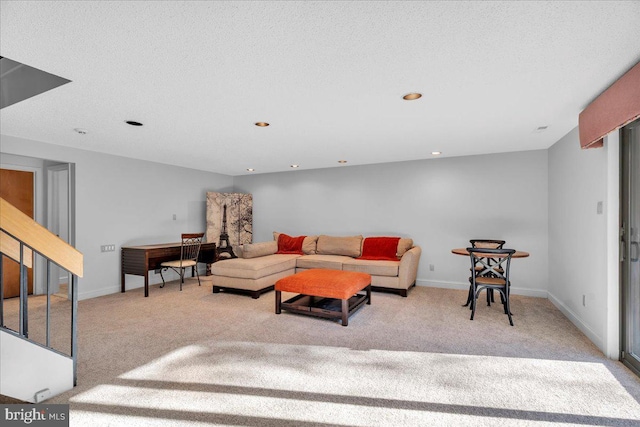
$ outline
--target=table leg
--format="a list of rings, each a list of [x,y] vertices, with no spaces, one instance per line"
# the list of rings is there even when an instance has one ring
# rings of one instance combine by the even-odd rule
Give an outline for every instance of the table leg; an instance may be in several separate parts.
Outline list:
[[[348,326],[348,318],[349,314],[348,310],[349,306],[349,300],[347,299],[342,299],[342,326]]]
[[[275,312],[276,314],[280,314],[281,312],[281,291],[277,290],[275,292]]]
[[[121,292],[124,293],[125,291],[125,274],[123,273],[121,273]]]
[[[148,274],[149,273],[145,274],[145,297],[148,297],[149,293],[149,281]]]
[[[366,287],[366,294],[367,300],[366,304],[369,305],[371,305],[371,285],[370,285]]]

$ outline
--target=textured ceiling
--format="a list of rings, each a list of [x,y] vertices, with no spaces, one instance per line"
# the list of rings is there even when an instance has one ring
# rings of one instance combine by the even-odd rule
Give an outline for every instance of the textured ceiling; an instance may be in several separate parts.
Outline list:
[[[299,164],[301,169],[341,167],[336,161],[345,159],[353,165],[431,158],[431,151],[442,151],[444,157],[547,148],[577,125],[578,113],[598,94],[640,60],[640,2],[376,2],[293,2],[63,1],[35,2],[2,1],[0,5],[0,55],[72,80],[69,84],[0,110],[0,131],[4,134],[78,148],[234,175],[246,174],[249,167],[260,173],[289,170],[291,164]],[[404,102],[402,95],[420,91],[422,99]],[[124,120],[142,121],[143,127],[130,127]],[[272,124],[264,129],[253,125],[260,120]],[[88,130],[86,136],[73,132],[74,127]],[[549,126],[545,132],[533,132],[540,126]]]

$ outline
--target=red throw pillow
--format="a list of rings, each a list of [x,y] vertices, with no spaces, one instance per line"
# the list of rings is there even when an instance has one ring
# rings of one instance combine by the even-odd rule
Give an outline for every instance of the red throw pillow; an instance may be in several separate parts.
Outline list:
[[[278,250],[275,254],[303,254],[302,248],[303,242],[306,236],[292,237],[282,233],[278,237]]]
[[[399,261],[396,255],[398,243],[400,239],[399,237],[369,237],[364,239],[362,255],[357,259],[372,260],[386,260]]]

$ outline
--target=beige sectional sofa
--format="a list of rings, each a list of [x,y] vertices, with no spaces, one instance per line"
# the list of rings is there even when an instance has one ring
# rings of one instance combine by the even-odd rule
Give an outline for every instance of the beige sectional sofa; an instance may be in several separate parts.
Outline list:
[[[278,254],[278,233],[274,233],[274,241],[255,243],[236,248],[238,253],[238,258],[219,261],[211,265],[211,271],[213,278],[213,292],[227,291],[248,293],[254,298],[258,298],[262,293],[272,290],[277,280],[304,270],[315,268],[363,272],[372,275],[372,289],[378,291],[387,291],[394,292],[406,297],[409,288],[415,285],[421,250],[420,246],[414,246],[412,239],[399,239],[395,260],[380,260],[360,259],[364,238],[360,236],[337,237],[321,235],[305,237],[302,246],[302,254]]]

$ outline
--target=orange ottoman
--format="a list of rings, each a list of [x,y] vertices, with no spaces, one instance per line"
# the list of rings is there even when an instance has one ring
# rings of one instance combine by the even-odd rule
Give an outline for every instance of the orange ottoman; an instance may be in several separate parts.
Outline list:
[[[343,326],[348,326],[348,317],[365,303],[371,305],[371,275],[364,273],[338,270],[316,269],[310,269],[278,280],[275,284],[276,303],[275,310],[276,314],[280,314],[282,309],[296,313],[329,318],[340,318]],[[280,301],[282,291],[296,293],[300,294],[284,302]],[[365,294],[358,293],[365,290]]]

